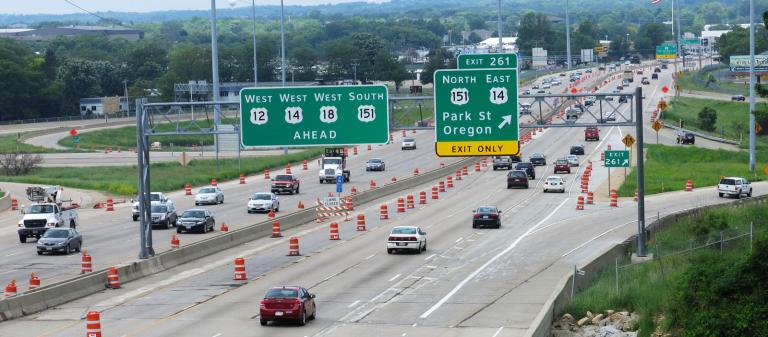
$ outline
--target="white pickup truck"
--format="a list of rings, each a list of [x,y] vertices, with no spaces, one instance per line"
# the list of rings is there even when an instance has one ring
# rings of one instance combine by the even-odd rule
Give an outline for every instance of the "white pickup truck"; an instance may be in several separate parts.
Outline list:
[[[150,192],[150,204],[169,204],[173,205],[172,200],[166,196],[161,192]],[[139,217],[139,203],[138,199],[131,199],[132,205],[132,217],[133,221],[138,221]]]
[[[738,199],[743,196],[752,197],[752,187],[750,182],[746,179],[739,177],[725,177],[720,180],[718,187],[718,193],[720,197],[732,196]]]
[[[23,217],[18,223],[17,231],[21,243],[25,243],[28,237],[33,237],[39,239],[49,228],[62,227],[66,227],[75,228],[78,223],[78,216],[77,209],[80,205],[69,203],[65,205],[61,197],[62,189],[58,186],[52,186],[48,187],[28,187],[26,191],[28,199],[33,202],[29,207],[22,207]]]

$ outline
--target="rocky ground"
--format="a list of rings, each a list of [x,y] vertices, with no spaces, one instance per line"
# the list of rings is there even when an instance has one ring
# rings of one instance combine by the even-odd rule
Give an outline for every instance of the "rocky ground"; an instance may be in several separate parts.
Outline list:
[[[633,337],[637,336],[637,324],[639,317],[635,312],[607,310],[606,312],[597,314],[587,311],[585,316],[578,320],[568,313],[564,314],[558,321],[553,324],[552,333],[552,337]]]

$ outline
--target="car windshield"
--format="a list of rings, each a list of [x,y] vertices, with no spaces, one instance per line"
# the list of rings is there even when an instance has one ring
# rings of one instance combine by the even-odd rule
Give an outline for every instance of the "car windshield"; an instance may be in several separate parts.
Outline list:
[[[522,178],[527,176],[525,172],[523,171],[513,171],[509,173],[509,176],[512,177],[518,178]]]
[[[556,177],[549,177],[548,179],[547,177],[547,182],[554,183],[560,182],[560,178]]]
[[[496,213],[497,211],[498,210],[494,207],[479,207],[476,212],[479,213]]]
[[[323,164],[326,165],[330,164],[331,165],[341,165],[342,160],[340,158],[336,158],[330,159],[331,158],[327,158],[323,159]]]
[[[292,180],[293,177],[290,175],[277,175],[275,179],[276,180],[283,181],[288,180]]]
[[[383,161],[380,159],[371,159],[367,161],[370,163],[380,163]]]
[[[416,228],[410,227],[395,227],[394,229],[393,227],[391,234],[417,234],[417,232]]]
[[[530,163],[521,163],[517,164],[516,168],[520,169],[531,168],[532,166],[532,164]]]
[[[215,188],[204,188],[198,191],[200,192],[197,193],[203,194],[216,193],[216,192]]]
[[[265,298],[294,298],[298,297],[298,291],[295,289],[288,289],[282,288],[284,289],[270,289],[265,296]]]
[[[251,200],[271,200],[271,195],[269,194],[254,194],[251,198]]]
[[[163,205],[153,205],[151,208],[151,212],[154,213],[165,213],[167,209],[167,207]]]
[[[414,138],[406,138],[402,141],[407,142],[413,142],[415,141]]]
[[[731,185],[735,185],[735,180],[733,179],[721,179],[720,184]]]
[[[535,153],[531,155],[531,158],[540,158],[544,157],[543,154],[539,153]]]
[[[160,196],[161,195],[152,193],[151,195],[150,193],[150,201],[160,201],[161,199],[160,200]]]
[[[580,149],[584,148],[580,145],[576,145],[572,146],[572,149]]]
[[[49,229],[44,233],[43,238],[67,238],[68,236],[68,230],[55,230]]]
[[[202,218],[205,216],[205,212],[204,211],[196,210],[193,211],[191,210],[187,211],[186,211],[182,214],[182,218]]]
[[[566,165],[568,164],[566,160],[557,160],[556,163],[556,165]]]
[[[53,205],[32,205],[27,213],[32,214],[42,214],[53,213],[54,209]]]

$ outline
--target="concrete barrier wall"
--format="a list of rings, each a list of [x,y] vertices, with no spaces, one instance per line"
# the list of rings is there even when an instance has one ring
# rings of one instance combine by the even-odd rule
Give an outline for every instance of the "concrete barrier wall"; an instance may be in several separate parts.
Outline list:
[[[5,190],[5,195],[2,197],[0,197],[0,212],[2,212],[10,208],[11,204],[11,197],[9,192]]]
[[[559,281],[552,294],[530,326],[525,335],[527,337],[550,337],[552,323],[558,319],[557,315],[562,312],[571,299],[571,285],[573,274],[572,272],[566,275]],[[632,245],[636,240],[636,234],[624,242],[609,249],[605,252],[593,257],[588,264],[579,269],[586,271],[585,275],[576,277],[575,289],[576,293],[589,286],[604,268],[611,267],[615,264],[615,259],[627,255]],[[681,218],[689,216],[697,216],[706,210],[727,207],[742,207],[747,205],[768,202],[768,195],[758,197],[738,200],[729,203],[693,208],[665,216],[654,221],[646,227],[649,233],[653,235],[674,223]]]
[[[269,220],[193,243],[172,251],[167,251],[145,260],[139,260],[123,265],[117,266],[121,283],[130,282],[221,251],[264,237],[271,235],[272,220],[280,220],[282,229],[289,229],[315,220],[315,207],[313,207]],[[102,269],[91,273],[45,286],[28,293],[21,293],[16,297],[0,300],[0,322],[17,318],[44,310],[104,290],[107,282],[107,269]],[[408,189],[421,185],[451,174],[463,166],[472,164],[475,160],[470,158],[446,166],[443,168],[426,172],[418,176],[406,178],[395,183],[387,184],[376,189],[359,193],[352,198],[356,205],[362,204]]]

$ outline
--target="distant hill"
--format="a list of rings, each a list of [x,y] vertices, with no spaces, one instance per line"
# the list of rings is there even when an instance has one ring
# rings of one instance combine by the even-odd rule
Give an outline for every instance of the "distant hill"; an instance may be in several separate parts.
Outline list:
[[[355,2],[331,5],[293,6],[286,6],[286,13],[291,16],[313,16],[331,18],[340,18],[353,16],[370,17],[397,16],[414,18],[443,16],[458,12],[471,10],[495,13],[498,2],[494,0],[392,0],[385,3],[377,3]],[[118,12],[99,12],[98,15],[125,23],[157,22],[189,19],[195,17],[208,17],[209,11],[202,10],[175,10],[144,13]],[[658,5],[651,5],[649,0],[616,1],[594,0],[570,0],[571,8],[575,15],[597,11],[626,11],[635,8],[644,8],[649,9],[655,6],[662,10],[669,10],[671,0],[664,0]],[[79,23],[95,23],[99,18],[84,13],[80,14],[49,15],[51,14],[21,15],[0,14],[0,27],[27,25],[33,26],[46,22]],[[527,0],[503,0],[502,5],[505,12],[517,14],[528,11],[540,11],[557,14],[563,11],[563,0],[555,1]],[[221,17],[251,17],[251,7],[243,7],[231,8],[227,7],[218,9],[217,14]],[[257,16],[264,18],[274,18],[279,16],[279,6],[269,5],[258,5]],[[685,8],[692,8],[711,0],[685,0]],[[728,6],[741,6],[744,0],[716,0],[722,4]],[[758,3],[768,3],[768,0],[757,0]]]

